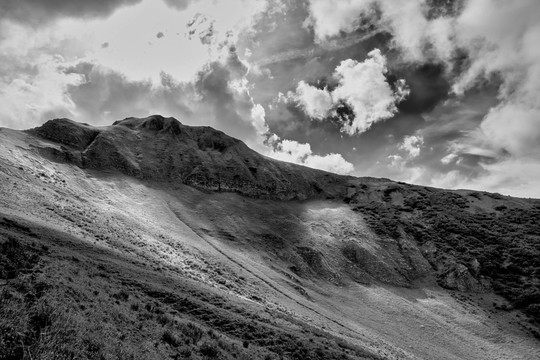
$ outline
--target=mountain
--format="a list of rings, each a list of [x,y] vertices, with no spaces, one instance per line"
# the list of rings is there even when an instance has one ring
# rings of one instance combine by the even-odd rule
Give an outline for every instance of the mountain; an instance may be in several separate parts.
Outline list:
[[[49,147],[53,159],[73,162],[80,167],[104,170],[113,170],[142,179],[177,181],[184,184],[213,191],[230,191],[253,197],[284,200],[313,198],[318,195],[331,196],[341,195],[335,192],[343,192],[344,179],[324,172],[266,158],[248,148],[244,143],[210,127],[192,127],[183,125],[177,120],[156,115],[145,118],[129,118],[115,122],[112,126],[99,129],[83,124],[79,124],[67,119],[52,120],[39,127],[28,132],[62,145],[60,149]]]
[[[128,118],[102,128],[63,119],[50,120],[38,128],[22,131],[0,128],[0,359],[39,358],[174,359],[534,359],[539,355],[540,289],[540,201],[467,190],[450,191],[406,184],[383,179],[342,176],[267,158],[248,148],[244,143],[210,127],[189,127],[174,119],[156,115],[145,118]]]

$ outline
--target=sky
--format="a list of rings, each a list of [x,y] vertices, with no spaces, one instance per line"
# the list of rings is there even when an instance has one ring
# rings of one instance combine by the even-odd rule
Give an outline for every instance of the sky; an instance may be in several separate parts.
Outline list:
[[[127,117],[143,117],[153,114],[174,117],[186,125],[209,125],[244,141],[249,146],[266,156],[342,174],[379,177],[421,185],[455,189],[474,189],[522,197],[540,198],[540,2],[534,0],[115,0],[1,0],[0,5],[0,126],[20,129],[35,127],[50,119],[64,117],[102,127]]]

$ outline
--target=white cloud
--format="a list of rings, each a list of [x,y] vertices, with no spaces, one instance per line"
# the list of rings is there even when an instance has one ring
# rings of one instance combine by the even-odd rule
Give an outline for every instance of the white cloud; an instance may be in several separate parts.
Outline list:
[[[341,154],[332,153],[325,155],[317,155],[312,153],[310,144],[306,143],[301,143],[291,140],[282,140],[275,135],[269,139],[270,145],[274,147],[267,155],[275,159],[283,161],[290,162],[310,167],[339,174],[350,174],[354,170],[354,166],[343,158]]]
[[[361,62],[350,59],[342,61],[336,68],[333,76],[338,82],[338,86],[330,92],[326,89],[322,90],[300,81],[295,94],[289,94],[288,98],[297,101],[306,114],[313,118],[321,119],[329,115],[331,111],[342,101],[348,104],[354,112],[354,118],[342,119],[342,131],[351,135],[365,132],[375,123],[392,117],[397,111],[396,103],[400,102],[408,95],[409,91],[404,80],[397,80],[395,92],[386,80],[385,75],[387,71],[386,60],[378,48],[368,53],[367,59]]]
[[[454,153],[450,153],[446,155],[440,160],[443,164],[447,165],[451,163],[457,159],[459,157]]]
[[[342,62],[335,70],[335,75],[339,80],[339,85],[333,92],[333,96],[337,99],[341,99],[347,102],[353,109],[355,116],[353,120],[349,123],[344,123],[342,130],[350,135],[367,131],[374,123],[392,117],[397,111],[396,102],[404,97],[402,93],[394,93],[384,75],[387,71],[386,66],[386,58],[381,54],[380,50],[376,49],[368,53],[368,58],[363,62],[359,62],[350,59]]]
[[[320,120],[328,116],[328,113],[333,106],[332,95],[325,89],[323,90],[309,85],[303,81],[299,81],[295,94],[290,93],[289,98],[296,100],[307,115],[313,118]]]
[[[328,38],[338,35],[340,31],[351,32],[357,28],[360,24],[360,14],[364,13],[367,17],[371,16],[372,5],[373,1],[369,0],[361,0],[357,1],[353,0],[338,1],[332,0],[310,0],[310,22],[314,27],[316,38],[322,41]]]
[[[406,151],[408,154],[408,159],[418,157],[421,151],[421,149],[424,143],[424,140],[422,136],[410,135],[412,136],[405,136],[403,142],[399,145],[399,149]]]
[[[254,104],[251,111],[251,115],[252,123],[259,135],[263,135],[267,133],[269,129],[266,123],[265,116],[265,111],[261,104]]]
[[[393,155],[389,155],[388,158],[390,161],[390,166],[393,167],[402,167],[404,163],[404,161],[403,157],[397,154],[391,154]]]
[[[256,17],[265,9],[266,0],[229,0],[225,2],[221,1],[204,0],[194,1],[187,9],[172,9],[161,1],[145,0],[136,5],[118,10],[108,18],[89,21],[75,20],[61,21],[57,25],[63,33],[69,33],[76,39],[84,38],[86,46],[86,60],[98,63],[103,66],[124,74],[129,80],[136,81],[152,79],[155,85],[160,83],[160,72],[165,71],[179,81],[191,81],[204,64],[228,56],[228,45],[235,45],[240,32],[248,29]],[[161,32],[168,35],[157,40],[156,34]],[[105,48],[101,46],[105,41],[110,45]],[[206,21],[195,21],[202,18]],[[201,41],[205,35],[207,40]]]
[[[63,59],[44,55],[32,60],[30,64],[36,72],[16,74],[7,81],[0,81],[0,113],[1,125],[18,129],[31,127],[38,121],[42,121],[54,117],[68,117],[74,114],[76,107],[66,92],[68,86],[81,84],[83,80],[79,74],[65,74],[58,71],[58,67],[63,65]]]
[[[482,122],[480,128],[481,132],[477,135],[485,138],[491,144],[497,148],[503,149],[507,151],[512,155],[518,157],[533,157],[538,158],[540,155],[540,107],[527,106],[528,104],[518,103],[518,99],[502,104],[497,107],[491,109]]]

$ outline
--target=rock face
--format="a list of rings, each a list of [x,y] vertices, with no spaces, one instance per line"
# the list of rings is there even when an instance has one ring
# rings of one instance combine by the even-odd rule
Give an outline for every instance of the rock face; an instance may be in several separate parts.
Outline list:
[[[40,127],[30,130],[31,133],[63,145],[63,153],[54,155],[62,159],[81,159],[75,162],[81,167],[104,170],[116,170],[129,175],[145,179],[165,181],[176,181],[197,187],[214,191],[230,191],[253,197],[282,199],[296,199],[339,197],[345,191],[348,178],[318,170],[302,167],[264,157],[250,149],[242,142],[210,127],[192,127],[183,125],[176,119],[155,115],[145,118],[129,118],[115,122],[112,126],[97,128],[64,119],[51,120]]]

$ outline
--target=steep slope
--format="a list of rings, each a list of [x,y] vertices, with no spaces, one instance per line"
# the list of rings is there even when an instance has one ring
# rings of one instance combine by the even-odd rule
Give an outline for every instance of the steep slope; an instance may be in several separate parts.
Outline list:
[[[530,336],[534,327],[521,312],[511,309],[508,299],[534,316],[534,292],[538,290],[537,253],[539,249],[536,227],[538,202],[470,191],[452,192],[408,185],[381,179],[345,177],[264,158],[240,142],[210,128],[190,128],[175,120],[154,116],[143,119],[129,118],[107,127],[96,128],[66,120],[53,120],[27,133],[0,129],[0,242],[19,260],[2,265],[12,274],[4,291],[10,309],[30,309],[27,323],[11,323],[11,328],[26,327],[29,350],[37,330],[50,329],[53,322],[37,323],[33,313],[62,299],[80,324],[82,344],[72,343],[81,357],[130,358],[190,357],[326,359],[336,358],[443,359],[536,359],[539,343]],[[512,294],[532,292],[521,305]],[[24,300],[29,287],[35,293],[34,300]],[[22,339],[8,330],[16,344]],[[516,264],[524,264],[517,277]],[[499,277],[498,267],[506,269]]]

